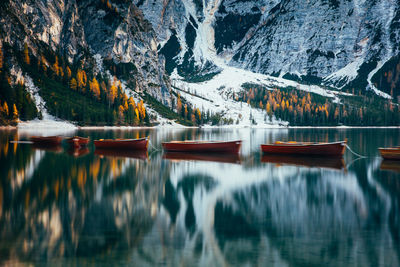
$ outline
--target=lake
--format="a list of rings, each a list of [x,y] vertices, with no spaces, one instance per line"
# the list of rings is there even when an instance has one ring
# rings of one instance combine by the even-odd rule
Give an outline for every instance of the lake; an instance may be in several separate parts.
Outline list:
[[[224,266],[228,265],[245,266],[400,266],[400,163],[384,161],[379,157],[378,147],[400,145],[400,129],[152,129],[130,130],[81,130],[64,134],[86,136],[92,139],[109,138],[136,138],[149,136],[151,144],[148,153],[95,151],[92,141],[87,150],[71,150],[65,145],[53,148],[37,147],[27,144],[9,143],[13,140],[27,140],[34,132],[9,130],[0,132],[0,265],[74,266],[85,265],[108,266],[130,265],[141,266]],[[260,144],[279,140],[316,141],[336,141],[347,139],[351,149],[367,157],[358,158],[347,150],[343,159],[276,157],[260,155]],[[162,151],[161,142],[186,139],[207,140],[243,140],[240,156],[197,155],[186,157],[166,154]]]

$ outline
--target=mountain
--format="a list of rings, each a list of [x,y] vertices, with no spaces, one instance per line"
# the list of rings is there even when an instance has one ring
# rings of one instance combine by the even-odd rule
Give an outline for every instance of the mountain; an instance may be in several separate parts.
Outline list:
[[[57,113],[64,113],[51,106],[57,101],[43,93],[43,87],[57,87],[61,96],[75,86],[68,86],[74,76],[78,82],[78,71],[85,73],[81,90],[82,96],[77,95],[77,99],[84,97],[88,98],[85,92],[89,91],[89,81],[96,77],[99,84],[103,81],[107,85],[103,88],[99,86],[102,94],[110,90],[113,79],[117,88],[120,84],[127,97],[132,96],[137,102],[141,99],[135,92],[146,92],[147,95],[168,106],[171,101],[169,78],[165,75],[163,58],[158,56],[155,33],[150,23],[145,20],[136,6],[129,1],[84,1],[66,0],[46,1],[6,1],[1,3],[0,43],[2,44],[3,63],[3,74],[7,75],[11,85],[23,83],[34,97],[38,110],[47,115],[47,110],[54,115],[58,115],[63,118],[85,122],[113,122],[100,119],[94,119],[88,120]],[[110,104],[102,105],[101,101],[94,101],[89,97],[88,106],[97,105],[102,110],[104,105],[110,110]],[[45,69],[49,79],[40,81],[41,74],[36,73],[38,69]],[[2,95],[3,101],[7,99],[15,102],[13,95]],[[37,69],[32,63],[34,59],[42,67]],[[20,56],[25,52],[29,62],[24,58],[23,63]],[[73,105],[64,108],[72,110],[80,108]],[[117,114],[119,105],[112,103],[115,108]],[[54,64],[59,65],[62,70],[60,76],[58,68]],[[57,98],[59,104],[65,101],[61,98]],[[51,83],[58,80],[58,84]]]
[[[312,0],[308,1],[288,0],[167,0],[163,1],[143,0],[71,0],[39,1],[17,0],[0,3],[0,71],[0,84],[7,89],[0,93],[0,123],[5,124],[20,119],[27,120],[38,116],[51,119],[55,117],[85,125],[138,125],[168,122],[165,118],[189,125],[213,124],[266,125],[335,125],[339,124],[362,125],[386,125],[399,123],[397,99],[400,94],[400,2],[393,0]]]
[[[156,4],[151,0],[134,1],[143,11],[145,18],[151,22],[157,34],[159,44],[166,52],[167,65],[177,65],[179,74],[186,75],[182,69],[190,62],[199,69],[203,66],[208,71],[211,64],[218,65],[222,63],[259,73],[279,76],[306,82],[328,85],[340,89],[353,86],[372,89],[385,89],[376,87],[371,81],[372,75],[391,60],[398,61],[400,49],[400,5],[399,1],[383,0],[366,1],[352,0],[315,0],[309,1],[287,0],[235,0],[203,1],[189,0],[167,1]],[[361,80],[359,84],[351,84],[357,79]]]

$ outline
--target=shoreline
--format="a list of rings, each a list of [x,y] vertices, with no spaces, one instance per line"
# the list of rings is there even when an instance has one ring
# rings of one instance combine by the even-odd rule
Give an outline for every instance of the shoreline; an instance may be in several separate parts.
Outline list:
[[[173,125],[149,126],[77,126],[74,128],[54,127],[40,127],[39,129],[35,127],[31,127],[23,126],[25,127],[11,126],[0,126],[0,130],[35,130],[35,131],[43,129],[44,130],[66,130],[70,131],[81,130],[129,130],[152,129],[242,129],[246,128],[253,129],[400,129],[400,126],[293,126],[271,125],[255,125],[251,126],[245,125],[230,125],[212,126],[208,125],[202,126],[195,126]]]

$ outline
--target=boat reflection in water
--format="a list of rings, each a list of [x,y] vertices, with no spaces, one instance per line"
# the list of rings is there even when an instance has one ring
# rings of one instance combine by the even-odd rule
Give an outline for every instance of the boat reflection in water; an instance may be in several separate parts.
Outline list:
[[[241,162],[239,154],[233,153],[222,153],[224,154],[218,153],[202,153],[180,152],[166,152],[163,156],[164,159],[182,161],[180,160],[195,161],[209,161],[214,162],[227,163],[240,164]]]
[[[337,170],[345,169],[345,166],[343,158],[331,158],[327,157],[307,156],[297,156],[275,155],[263,155],[260,162],[269,163],[273,163],[279,165],[289,165],[302,166],[311,168],[315,167],[316,168],[338,169]]]
[[[400,161],[398,160],[389,160],[385,159],[381,162],[380,169],[383,170],[387,170],[391,171],[400,172]]]
[[[75,157],[79,157],[89,154],[90,151],[89,150],[87,147],[72,147],[66,152],[70,155]]]
[[[56,145],[54,144],[38,143],[34,143],[30,146],[34,149],[37,150],[41,150],[49,152],[61,153],[63,150],[61,144]]]
[[[222,164],[217,162],[234,162],[238,159],[226,159],[232,156],[207,154],[200,155],[153,152],[150,160],[132,160],[128,158],[147,158],[147,152],[91,149],[88,155],[76,158],[65,153],[41,152],[28,145],[10,144],[8,133],[0,137],[0,266],[50,265],[75,266],[97,265],[102,266],[126,265],[149,266],[161,265],[172,266],[350,266],[400,266],[400,173],[380,170],[381,160],[361,150],[362,144],[367,144],[369,149],[377,154],[376,131],[382,132],[388,145],[400,138],[398,130],[372,130],[370,136],[360,130],[342,130],[354,139],[361,140],[360,145],[354,144],[355,150],[371,157],[356,161],[345,171],[336,171],[344,166],[343,161],[305,157],[264,156],[260,161],[259,140],[265,140],[265,131],[257,129],[251,139],[246,139],[249,129],[240,129],[241,136],[231,134],[225,138],[247,140],[241,155],[241,164]],[[181,131],[164,130],[154,132],[155,147],[159,148],[163,140],[175,138]],[[312,138],[318,133],[343,133],[335,129],[295,130],[305,134],[303,139]],[[204,131],[200,138],[224,139],[226,133]],[[76,133],[94,139],[103,137],[104,132]],[[127,131],[125,135],[117,136],[112,132],[106,138],[131,137],[133,132]],[[306,167],[276,167],[280,164]],[[337,140],[341,137],[331,136],[327,139]]]
[[[55,146],[60,145],[63,139],[61,136],[31,136],[30,139],[34,144],[38,144],[51,146]]]
[[[147,150],[130,150],[110,149],[100,149],[96,148],[95,152],[93,153],[101,157],[107,157],[126,158],[131,158],[145,160],[148,158],[148,154]]]

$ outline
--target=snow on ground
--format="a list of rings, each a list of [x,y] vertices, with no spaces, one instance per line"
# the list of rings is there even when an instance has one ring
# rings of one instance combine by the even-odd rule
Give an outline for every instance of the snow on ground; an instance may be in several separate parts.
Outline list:
[[[336,83],[343,82],[343,85],[338,88],[341,89],[351,81],[355,79],[357,77],[359,68],[363,62],[363,58],[359,58],[354,61],[350,63],[343,68],[331,74],[325,78],[324,79],[325,82],[330,82],[335,84]]]
[[[29,121],[23,122],[18,123],[18,129],[28,131],[39,131],[43,132],[44,129],[48,129],[53,135],[56,132],[60,132],[73,131],[77,127],[71,123],[66,121],[60,120],[49,114],[45,106],[45,102],[39,94],[39,88],[35,86],[32,79],[26,74],[24,78],[26,87],[32,98],[37,108],[42,115],[42,120],[37,119]]]
[[[368,38],[365,38],[361,40],[357,44],[360,48],[356,54],[355,55],[355,60],[347,65],[341,69],[324,78],[326,82],[336,83],[343,82],[343,84],[339,89],[343,88],[346,85],[351,81],[355,79],[358,75],[358,71],[360,67],[365,61],[365,57],[368,50],[367,51]]]
[[[42,114],[44,120],[45,119],[53,119],[49,113],[47,111],[45,107],[45,102],[41,96],[39,94],[39,88],[35,86],[32,79],[27,75],[26,74],[24,78],[27,91],[29,92],[35,104],[38,111]]]
[[[383,92],[376,88],[374,84],[373,84],[371,80],[372,78],[375,74],[386,62],[387,61],[379,61],[375,69],[371,71],[368,75],[367,81],[368,83],[368,87],[366,88],[373,90],[377,95],[387,99],[392,99],[392,97],[388,94]]]
[[[94,58],[96,62],[97,71],[100,73],[103,73],[104,72],[103,61],[103,60],[100,54],[96,54],[95,53]]]
[[[31,77],[27,75],[23,75],[22,70],[17,67],[13,67],[11,70],[11,74],[15,79],[15,83],[22,82],[25,84],[26,88],[30,95],[37,109],[42,115],[42,120],[37,119],[29,121],[23,122],[18,123],[18,129],[23,131],[30,132],[42,133],[41,135],[69,132],[74,130],[77,127],[71,123],[67,121],[60,120],[49,114],[45,106],[45,102],[39,94],[39,89],[34,83]]]
[[[157,124],[156,128],[187,128],[189,127],[176,123],[175,120],[171,120],[163,117],[157,112],[151,108],[151,107],[146,104],[143,105],[145,106],[147,113],[147,115],[151,115],[151,116],[155,117],[155,121]]]
[[[190,83],[186,82],[178,75],[176,69],[171,76],[174,86],[182,90],[175,89],[184,98],[198,108],[205,111],[209,110],[214,113],[222,113],[224,118],[229,119],[233,119],[233,123],[239,126],[264,127],[269,127],[272,125],[287,125],[287,123],[267,116],[265,110],[253,108],[246,103],[234,101],[232,97],[233,93],[238,93],[243,90],[242,85],[248,83],[261,85],[271,89],[279,87],[293,87],[297,89],[331,98],[333,102],[340,102],[338,95],[349,95],[342,92],[327,90],[315,85],[304,85],[290,80],[257,73],[220,64],[218,66],[223,68],[222,72],[213,77],[211,80],[199,83]],[[251,118],[257,123],[253,124]]]

